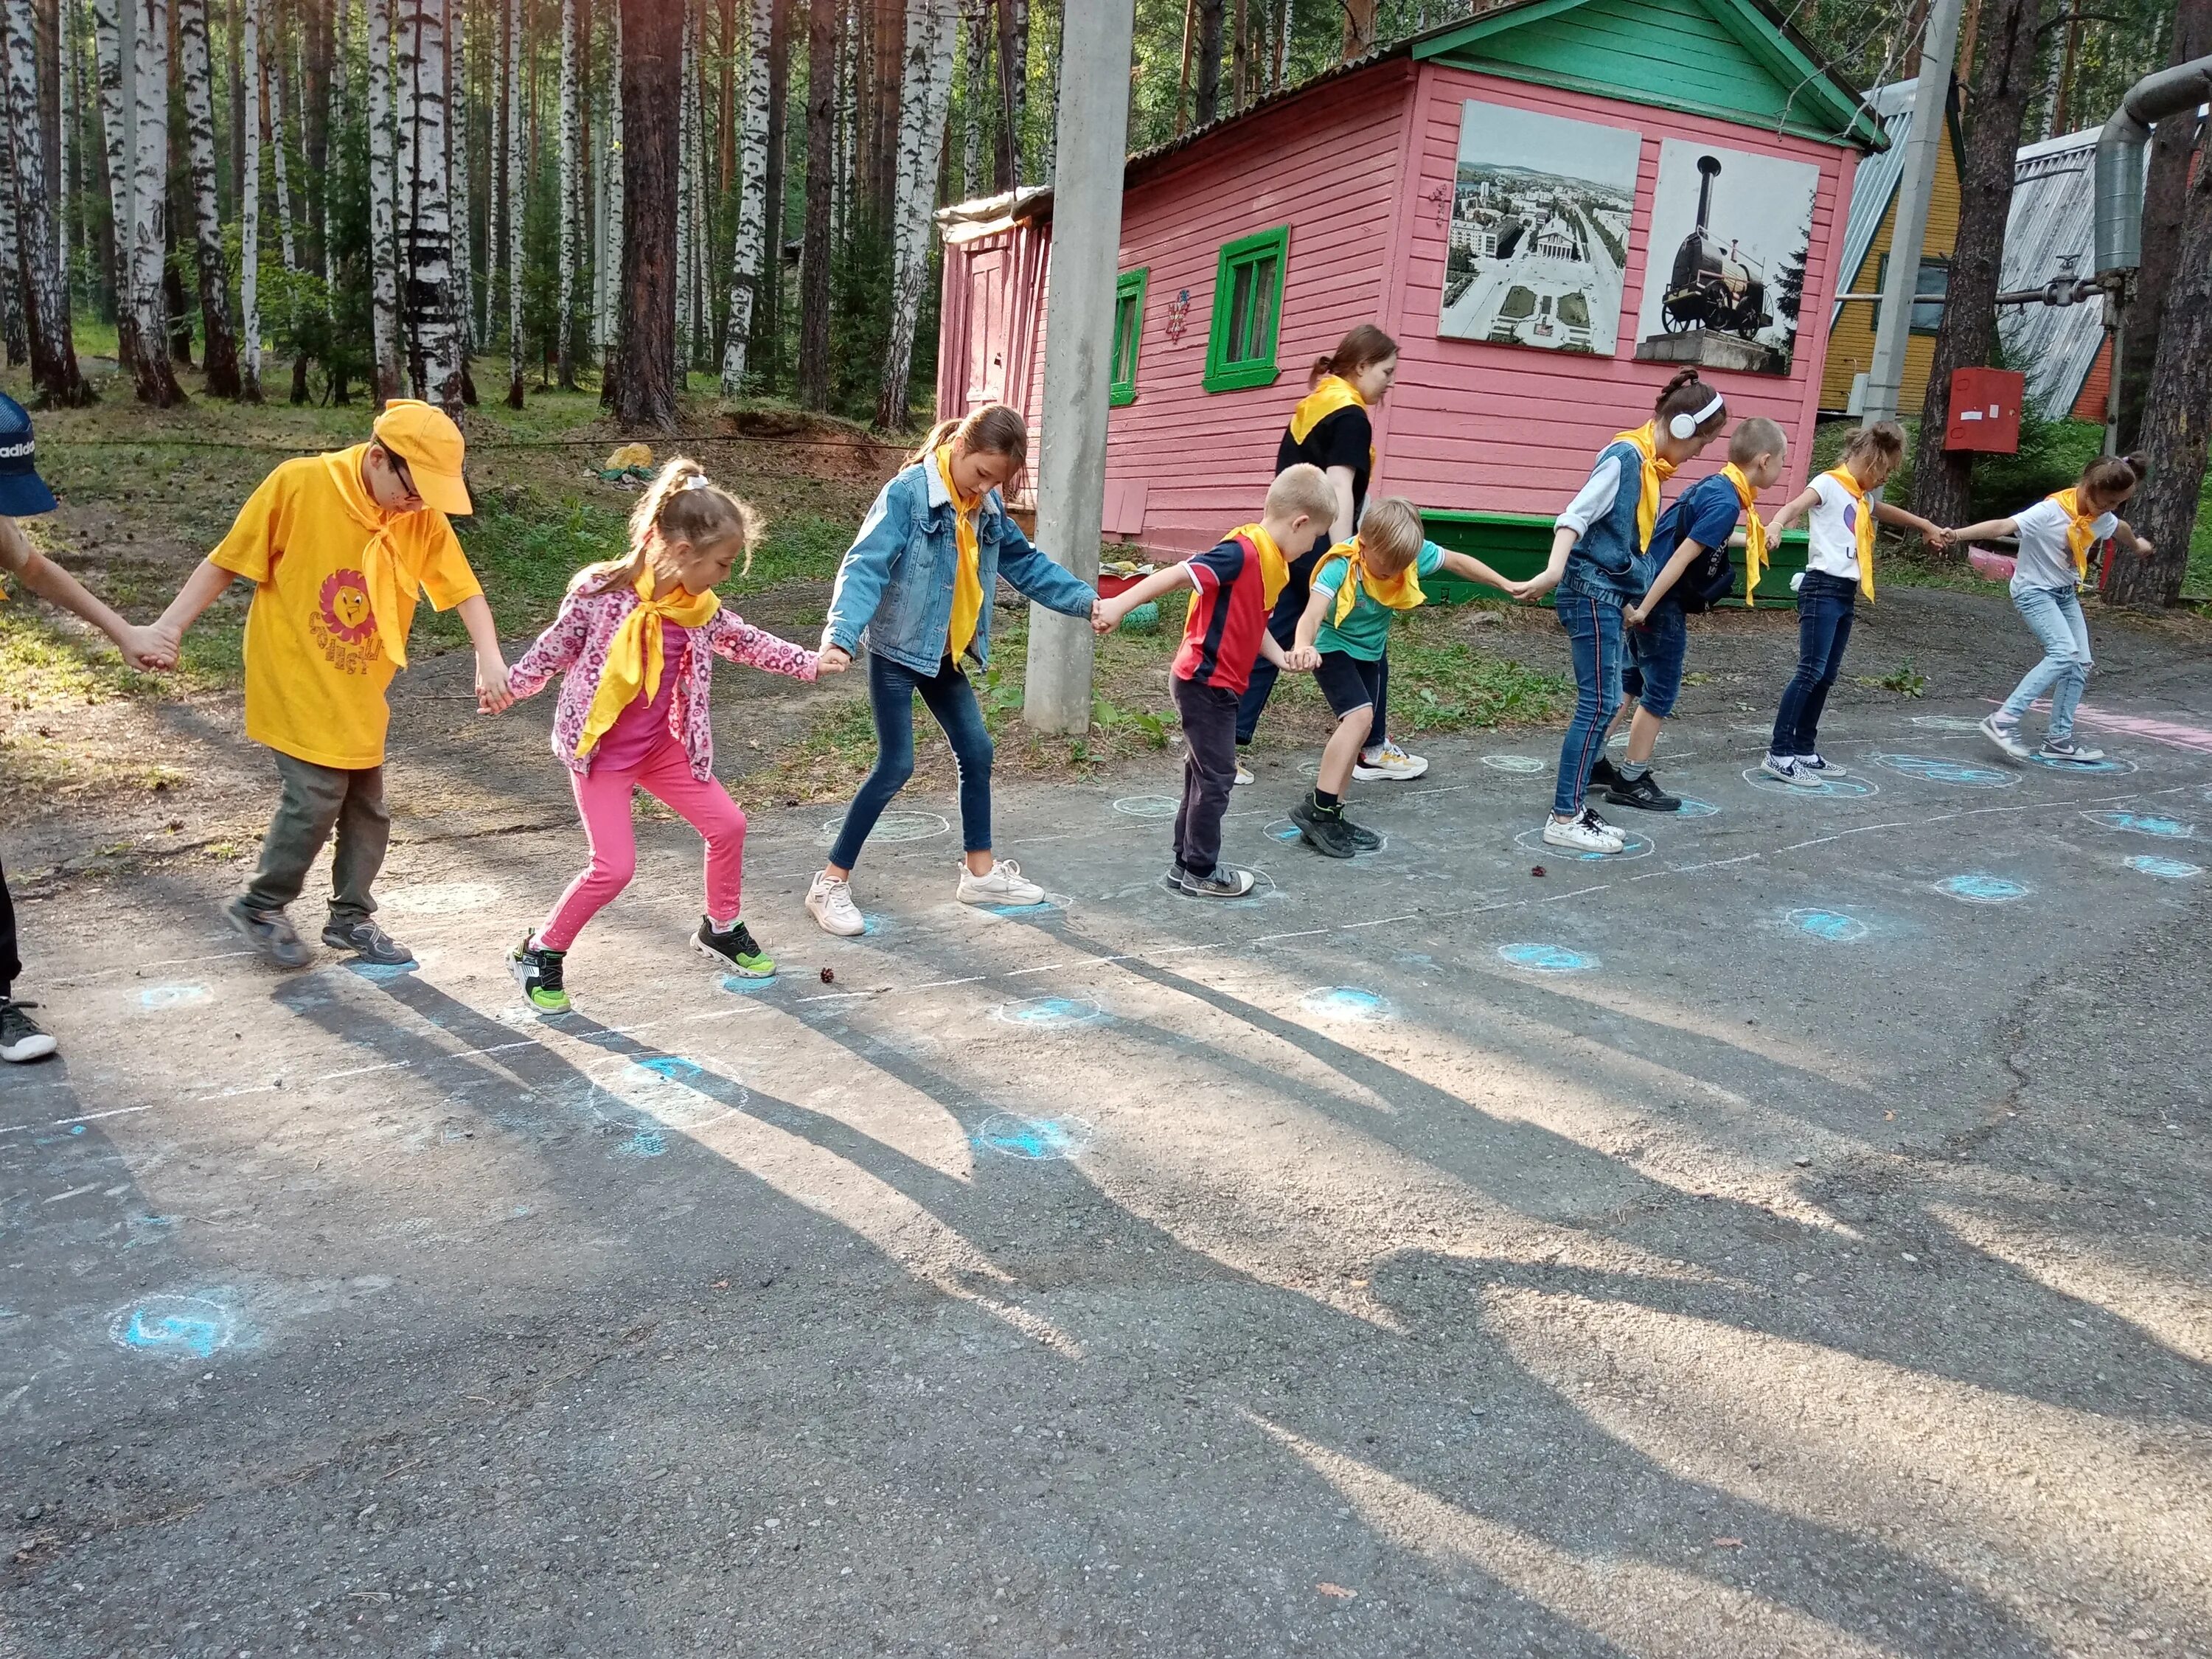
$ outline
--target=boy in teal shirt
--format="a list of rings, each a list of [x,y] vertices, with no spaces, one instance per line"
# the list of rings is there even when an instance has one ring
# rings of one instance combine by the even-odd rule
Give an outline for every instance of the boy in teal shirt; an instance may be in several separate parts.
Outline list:
[[[1344,817],[1342,798],[1388,685],[1388,638],[1395,617],[1424,603],[1420,580],[1443,571],[1506,591],[1507,580],[1481,562],[1427,542],[1419,511],[1409,499],[1393,496],[1372,501],[1357,535],[1332,549],[1314,574],[1310,597],[1287,659],[1291,670],[1312,672],[1339,722],[1324,750],[1313,793],[1291,811],[1304,841],[1327,857],[1346,858],[1379,846],[1381,838]]]

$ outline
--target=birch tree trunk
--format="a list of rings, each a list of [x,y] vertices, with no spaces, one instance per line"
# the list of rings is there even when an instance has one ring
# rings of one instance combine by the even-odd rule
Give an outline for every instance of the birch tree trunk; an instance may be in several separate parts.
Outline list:
[[[750,0],[750,50],[743,104],[743,135],[738,160],[737,225],[732,253],[721,379],[723,397],[735,399],[744,393],[757,292],[762,278],[766,210],[765,191],[769,104],[767,45],[772,21],[772,0]]]
[[[678,294],[675,228],[678,165],[678,118],[684,57],[681,15],[665,0],[620,0],[617,52],[621,68],[623,240],[623,248],[622,337],[609,399],[617,422],[624,428],[673,426],[678,409],[678,375],[674,351]]]
[[[840,7],[817,2],[808,9],[808,85],[806,104],[806,173],[800,278],[797,398],[800,407],[817,411],[827,409],[830,376],[832,216],[835,165],[834,119],[836,109]]]
[[[876,426],[885,430],[899,430],[907,425],[913,348],[929,265],[932,219],[949,104],[958,21],[956,0],[908,0],[892,216],[894,271],[891,313],[884,375],[876,413]]]
[[[43,135],[39,117],[36,39],[32,0],[7,0],[6,78],[12,157],[16,171],[15,242],[16,258],[7,285],[11,294],[18,291],[32,376],[42,405],[82,406],[93,399],[79,372],[74,351],[65,270],[58,261],[52,207],[46,194]]]
[[[76,22],[74,0],[55,0],[54,65],[59,116],[56,134],[56,178],[60,198],[53,215],[55,261],[66,316],[70,291],[71,240],[70,217],[75,202],[72,168],[76,155],[72,131],[76,117],[74,40]]]
[[[379,405],[398,393],[404,382],[400,331],[393,105],[392,21],[395,0],[365,0],[368,58],[368,104],[374,371],[374,399]]]
[[[447,114],[447,11],[451,0],[404,0],[403,59],[404,173],[411,192],[404,216],[404,320],[409,337],[408,362],[416,394],[458,419],[463,410],[461,328],[453,302],[449,143]]]
[[[1294,0],[1281,0],[1273,37],[1272,89],[1279,93],[1287,83],[1289,42],[1292,28]]]
[[[267,66],[267,106],[281,255],[287,274],[299,270],[295,224],[289,187],[284,89],[284,53],[275,27],[263,43],[263,55]]]
[[[165,409],[187,401],[167,352],[168,328],[163,290],[167,220],[169,44],[169,0],[129,0],[133,21],[131,108],[134,134],[131,181],[131,248],[141,319],[140,398]]]
[[[696,134],[696,74],[693,0],[680,0],[681,9],[674,214],[675,217],[677,301],[675,357],[680,377],[688,367],[696,325],[696,296],[693,215],[692,211]]]
[[[338,183],[342,170],[338,163],[340,136],[347,127],[350,20],[349,0],[337,0],[332,25],[329,85],[329,103],[326,170],[322,181],[325,273],[331,284],[327,299],[335,316],[337,279],[337,261],[331,240],[339,221],[341,194]]]
[[[628,191],[624,107],[626,96],[623,15],[618,3],[610,16],[611,46],[608,113],[609,149],[605,240],[609,262],[607,307],[608,325],[604,343],[601,371],[603,406],[614,408],[620,388],[617,382],[618,357],[627,334],[628,280],[626,206]]]
[[[239,394],[241,401],[260,403],[260,317],[258,301],[260,214],[260,124],[257,117],[245,121],[239,191],[241,246],[240,299],[244,350]],[[260,0],[244,0],[240,33],[242,42],[242,85],[258,88],[260,78]]]
[[[198,280],[204,338],[203,361],[210,394],[236,399],[241,392],[236,341],[230,322],[228,279],[217,195],[211,70],[205,0],[177,0],[180,71],[191,188],[194,211]]]
[[[142,140],[137,92],[145,46],[138,21],[145,6],[159,0],[94,0],[103,132],[106,150],[115,249],[113,276],[117,301],[119,367],[131,376],[137,398],[166,408],[182,398],[166,352],[166,331],[161,319],[159,191],[145,199],[139,191]]]
[[[577,46],[578,9],[576,0],[562,0],[560,52],[559,247],[557,344],[558,384],[562,391],[575,391],[574,316],[578,259],[580,252],[579,168],[581,142]]]
[[[963,137],[960,193],[963,198],[973,198],[981,193],[982,122],[990,0],[965,0],[963,28],[965,40],[964,74],[963,89]]]
[[[24,312],[25,283],[18,219],[16,164],[12,148],[0,153],[0,271],[6,274],[0,277],[0,341],[4,341],[5,362],[11,368],[27,362],[29,347]]]
[[[523,235],[526,203],[526,185],[523,161],[521,80],[524,15],[520,0],[507,0],[507,38],[505,106],[507,189],[506,222],[510,378],[507,404],[518,410],[525,406],[526,388],[523,317],[524,272]]]
[[[474,338],[473,258],[473,197],[469,138],[465,25],[468,0],[451,0],[447,77],[447,112],[448,195],[454,217],[453,244],[453,307],[465,403],[476,402],[469,368]]]

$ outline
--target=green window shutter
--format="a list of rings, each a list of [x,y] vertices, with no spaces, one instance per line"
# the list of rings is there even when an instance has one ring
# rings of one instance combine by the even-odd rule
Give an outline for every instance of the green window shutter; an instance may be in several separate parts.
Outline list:
[[[1210,393],[1272,385],[1279,374],[1276,356],[1290,228],[1282,226],[1233,240],[1219,250],[1203,386]]]
[[[1117,408],[1134,402],[1136,396],[1136,380],[1148,279],[1148,267],[1121,274],[1117,279],[1110,392],[1110,404]]]

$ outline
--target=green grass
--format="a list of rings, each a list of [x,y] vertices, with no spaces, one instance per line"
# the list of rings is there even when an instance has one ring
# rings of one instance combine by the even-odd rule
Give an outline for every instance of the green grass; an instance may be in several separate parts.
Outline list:
[[[1390,722],[1419,731],[1448,732],[1552,720],[1564,713],[1575,696],[1572,680],[1532,669],[1455,636],[1455,617],[1418,614],[1405,619],[1395,631],[1390,647]]]

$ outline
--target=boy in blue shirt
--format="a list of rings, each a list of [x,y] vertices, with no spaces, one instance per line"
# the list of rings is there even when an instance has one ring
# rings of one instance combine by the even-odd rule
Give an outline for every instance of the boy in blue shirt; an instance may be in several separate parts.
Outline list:
[[[1305,842],[1327,857],[1346,858],[1381,845],[1378,836],[1345,819],[1341,800],[1388,688],[1388,639],[1394,618],[1425,602],[1419,580],[1442,570],[1505,591],[1507,580],[1481,562],[1426,542],[1419,509],[1407,498],[1393,496],[1370,501],[1358,534],[1331,549],[1314,574],[1310,600],[1299,622],[1287,665],[1294,671],[1311,671],[1340,722],[1324,750],[1314,791],[1290,813]]]
[[[1765,532],[1753,504],[1758,493],[1779,481],[1788,458],[1787,436],[1777,422],[1753,416],[1736,428],[1725,468],[1686,489],[1657,522],[1645,563],[1662,559],[1640,600],[1624,612],[1631,659],[1622,676],[1623,691],[1637,702],[1625,757],[1618,765],[1603,757],[1592,766],[1592,787],[1604,786],[1607,802],[1655,811],[1675,812],[1681,801],[1661,789],[1649,766],[1661,727],[1674,709],[1686,653],[1686,612],[1706,610],[1723,595],[1731,568],[1727,551],[1740,516],[1748,515],[1746,593],[1755,588],[1766,558]]]

